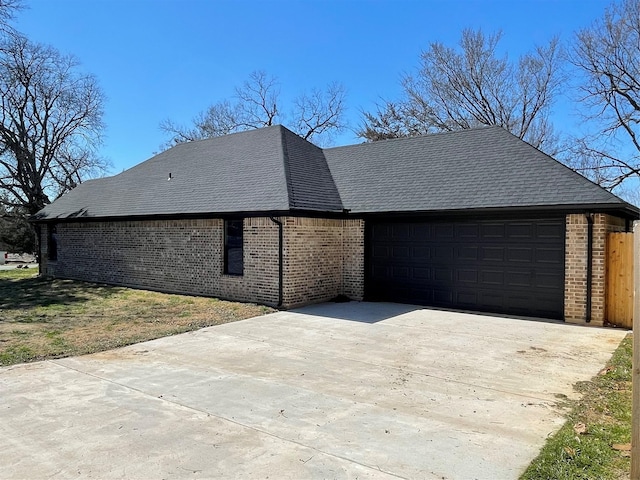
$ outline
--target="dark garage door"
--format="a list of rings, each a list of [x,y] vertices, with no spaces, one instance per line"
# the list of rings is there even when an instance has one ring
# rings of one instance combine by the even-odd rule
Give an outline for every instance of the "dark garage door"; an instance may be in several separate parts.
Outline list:
[[[565,227],[564,218],[524,220],[479,220],[443,222],[412,221],[408,222],[375,221],[367,222],[367,272],[365,283],[367,299],[400,302],[449,308],[563,319],[564,281],[564,249]]]

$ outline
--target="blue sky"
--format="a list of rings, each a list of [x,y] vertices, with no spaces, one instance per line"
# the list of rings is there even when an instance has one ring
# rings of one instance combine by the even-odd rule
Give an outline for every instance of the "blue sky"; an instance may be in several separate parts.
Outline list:
[[[192,117],[212,103],[232,97],[235,89],[255,70],[263,70],[279,79],[283,102],[313,87],[322,87],[333,81],[341,82],[348,91],[348,119],[356,128],[362,110],[371,110],[380,98],[395,99],[400,93],[399,78],[417,66],[420,52],[435,40],[454,46],[464,27],[481,28],[488,32],[503,30],[503,48],[514,57],[557,34],[563,42],[570,40],[575,31],[588,25],[602,14],[607,3],[594,0],[485,1],[334,0],[314,1],[264,0],[260,1],[192,0],[27,0],[28,9],[19,13],[15,23],[17,29],[35,41],[51,44],[64,53],[73,53],[82,63],[82,69],[96,75],[107,97],[105,108],[105,141],[100,153],[112,162],[112,173],[117,173],[151,157],[168,137],[158,127],[165,118],[187,125]],[[556,127],[570,130],[578,120],[570,115],[570,104],[562,101],[557,108]],[[336,140],[337,146],[360,141],[348,131]]]

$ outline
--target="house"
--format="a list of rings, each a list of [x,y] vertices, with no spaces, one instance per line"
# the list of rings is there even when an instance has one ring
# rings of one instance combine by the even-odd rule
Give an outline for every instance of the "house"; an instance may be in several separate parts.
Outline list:
[[[85,182],[40,211],[33,219],[41,226],[41,271],[49,276],[262,303],[285,308],[326,301],[342,294],[352,299],[392,301],[456,309],[542,317],[600,324],[604,322],[606,232],[629,231],[640,211],[501,128],[491,127],[326,149],[319,148],[279,125],[261,129],[178,145],[116,176]]]

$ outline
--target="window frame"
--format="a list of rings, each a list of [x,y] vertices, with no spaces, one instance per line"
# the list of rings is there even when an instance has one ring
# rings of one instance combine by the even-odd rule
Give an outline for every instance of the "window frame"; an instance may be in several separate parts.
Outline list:
[[[47,226],[47,257],[49,261],[57,261],[58,257],[58,250],[57,227],[57,223],[52,223]]]
[[[223,230],[223,274],[233,276],[244,276],[244,219],[239,218],[224,219]],[[230,263],[230,254],[236,259],[235,263]],[[235,264],[239,262],[239,268],[234,268]],[[239,250],[239,259],[238,254],[237,250]],[[237,252],[231,253],[235,250]]]

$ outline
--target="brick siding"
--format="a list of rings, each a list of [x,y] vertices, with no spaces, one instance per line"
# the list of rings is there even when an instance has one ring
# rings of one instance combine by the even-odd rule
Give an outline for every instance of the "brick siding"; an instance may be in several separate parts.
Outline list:
[[[223,219],[57,223],[58,259],[54,262],[47,260],[47,226],[41,228],[41,263],[43,273],[50,276],[137,287],[171,292],[213,296],[234,300],[255,302],[275,306],[278,302],[279,276],[278,226],[269,218],[257,217],[244,219],[244,274],[240,276],[223,275]],[[281,217],[284,227],[283,306],[287,308],[330,300],[341,293],[354,300],[362,300],[364,293],[364,221],[297,217]],[[568,214],[566,219],[565,292],[564,312],[566,322],[584,323],[586,318],[587,220],[584,214]],[[625,231],[625,220],[604,214],[595,214],[593,233],[592,296],[591,324],[602,325],[605,319],[605,246],[607,232]]]
[[[585,323],[587,317],[586,313],[587,303],[587,259],[588,223],[585,214],[568,214],[566,218],[565,290],[565,321],[572,323]],[[593,214],[592,273],[591,312],[591,324],[596,325],[603,325],[605,318],[606,259],[606,233],[625,231],[626,224],[625,220],[605,214]]]
[[[360,220],[321,219],[297,217],[288,217],[283,220],[285,225],[284,258],[284,306],[289,308],[310,303],[315,303],[329,300],[341,294],[355,300],[362,300],[364,287],[364,222]]]
[[[274,306],[278,304],[279,286],[279,250],[278,225],[269,218],[257,217],[244,219],[244,271],[242,276],[223,275],[223,248],[224,222],[220,219],[102,222],[62,222],[57,224],[58,261],[48,261],[47,228],[44,224],[41,233],[41,264],[43,273],[49,276],[136,287],[171,292],[213,296],[234,300],[255,302]],[[362,221],[284,217],[279,219],[284,225],[284,265],[283,306],[289,307],[328,300],[342,293],[361,300],[363,287],[363,259],[357,256],[364,247]]]
[[[364,296],[364,263],[365,259],[364,234],[364,220],[344,220],[343,235],[343,293],[348,297],[355,300],[362,300]]]
[[[267,218],[251,218],[244,221],[244,276],[223,275],[223,221],[219,219],[62,223],[57,224],[58,258],[55,262],[47,261],[46,227],[41,235],[42,243],[43,272],[50,276],[137,287],[170,292],[204,295],[276,305],[278,296],[278,227]]]

